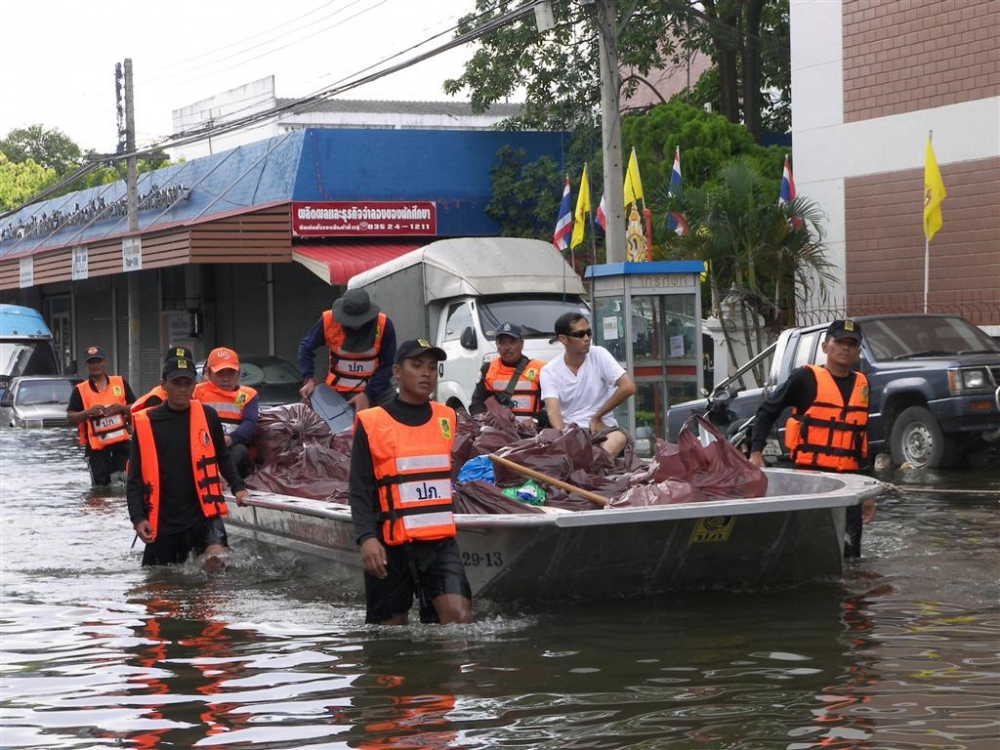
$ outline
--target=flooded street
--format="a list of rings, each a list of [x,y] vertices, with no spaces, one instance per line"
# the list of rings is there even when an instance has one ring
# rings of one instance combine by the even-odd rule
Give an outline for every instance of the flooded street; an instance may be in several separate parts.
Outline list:
[[[235,555],[226,572],[209,577],[194,566],[150,571],[140,569],[141,542],[134,545],[122,490],[94,494],[70,430],[0,430],[0,748],[629,748],[726,748],[739,750],[829,748],[997,750],[1000,733],[1000,473],[994,468],[957,472],[897,472],[884,476],[901,491],[880,501],[878,517],[865,534],[863,560],[848,566],[844,582],[787,591],[747,593],[711,592],[573,606],[539,603],[515,610],[475,601],[476,623],[466,626],[366,627],[363,604],[294,556],[233,538]]]

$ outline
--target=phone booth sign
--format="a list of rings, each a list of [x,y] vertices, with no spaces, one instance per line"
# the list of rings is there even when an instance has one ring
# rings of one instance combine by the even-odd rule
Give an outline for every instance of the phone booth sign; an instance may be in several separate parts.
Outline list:
[[[700,275],[704,267],[702,261],[654,261],[595,265],[587,269],[592,291],[594,341],[610,352],[635,380],[637,394],[616,409],[615,418],[635,437],[637,454],[651,455],[655,438],[666,439],[668,404],[696,399],[703,376]]]

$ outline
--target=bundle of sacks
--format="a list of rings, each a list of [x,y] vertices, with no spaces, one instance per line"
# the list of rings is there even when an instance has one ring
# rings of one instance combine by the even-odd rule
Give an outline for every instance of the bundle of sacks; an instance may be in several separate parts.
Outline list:
[[[581,495],[552,485],[544,486],[544,501],[534,492],[525,502],[509,489],[525,486],[526,476],[498,464],[490,477],[481,456],[495,455],[551,478],[609,499],[607,509],[702,501],[707,499],[760,497],[766,493],[767,481],[763,472],[748,462],[710,423],[696,416],[683,428],[676,444],[658,440],[652,460],[639,461],[627,450],[624,459],[615,461],[599,447],[604,438],[578,427],[535,430],[517,421],[509,409],[488,399],[488,411],[474,418],[460,412],[452,454],[455,511],[461,513],[541,513],[545,506],[571,510],[592,510],[598,506]],[[352,432],[331,433],[325,422],[306,405],[294,404],[261,413],[256,444],[261,467],[246,480],[250,489],[343,503],[348,501],[348,475]]]

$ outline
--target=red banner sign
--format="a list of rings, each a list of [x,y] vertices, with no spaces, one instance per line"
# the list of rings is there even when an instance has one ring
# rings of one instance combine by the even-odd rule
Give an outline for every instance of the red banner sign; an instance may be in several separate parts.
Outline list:
[[[436,205],[434,201],[417,201],[413,202],[393,201],[292,203],[292,234],[299,237],[336,236],[402,236],[425,235],[435,236],[437,232]]]

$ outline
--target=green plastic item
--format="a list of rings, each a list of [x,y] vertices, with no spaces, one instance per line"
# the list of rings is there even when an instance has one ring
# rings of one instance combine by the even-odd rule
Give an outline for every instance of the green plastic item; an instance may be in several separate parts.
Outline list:
[[[529,480],[519,487],[511,487],[502,490],[502,494],[513,499],[519,500],[531,505],[540,506],[544,504],[545,496],[545,492],[543,488],[532,480]]]

